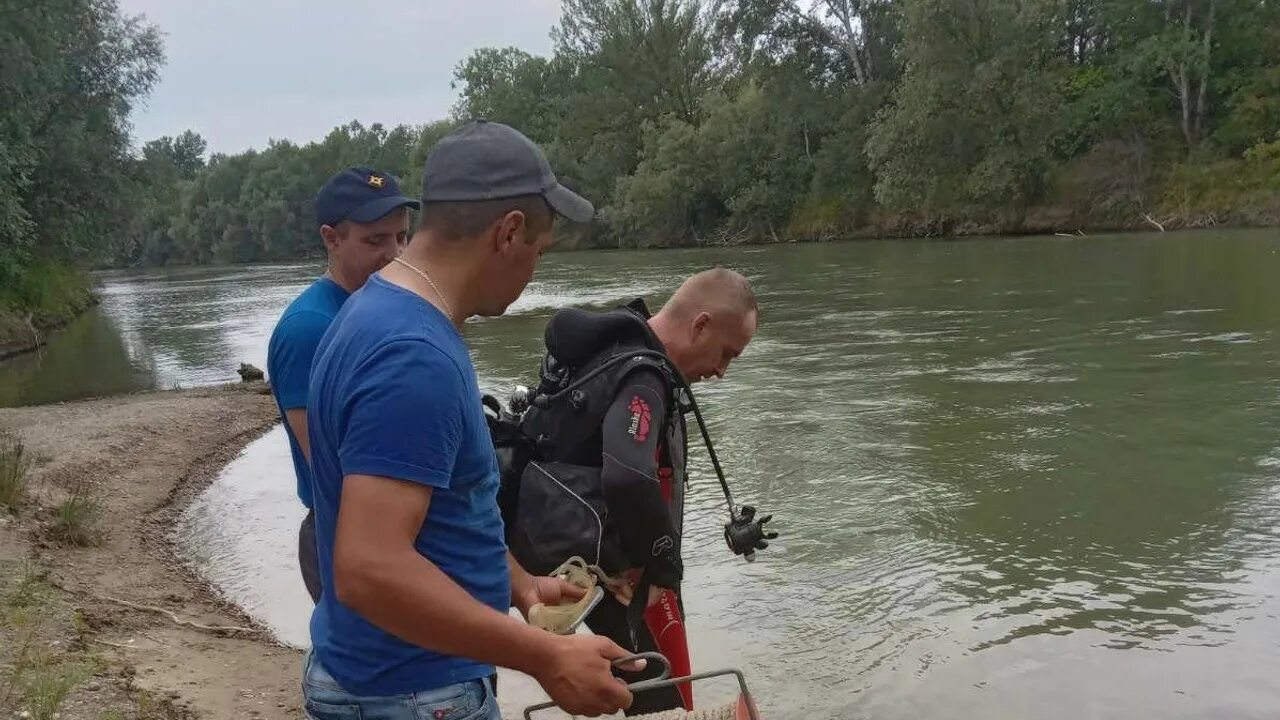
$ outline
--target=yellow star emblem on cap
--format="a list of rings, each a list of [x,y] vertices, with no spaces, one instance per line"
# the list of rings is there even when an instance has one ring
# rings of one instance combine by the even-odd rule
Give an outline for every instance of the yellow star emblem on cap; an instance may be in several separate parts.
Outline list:
[[[370,175],[367,181],[368,185],[375,188],[381,188],[385,185],[385,180],[383,177],[376,175]]]

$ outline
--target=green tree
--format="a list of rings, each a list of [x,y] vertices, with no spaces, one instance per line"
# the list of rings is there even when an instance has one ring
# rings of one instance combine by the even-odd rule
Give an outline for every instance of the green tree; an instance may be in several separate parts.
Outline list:
[[[717,24],[720,36],[735,45],[737,59],[745,65],[764,59],[775,62],[801,58],[807,64],[819,70],[818,78],[857,85],[866,85],[896,77],[899,71],[898,51],[901,43],[901,3],[888,0],[737,0],[723,6]]]
[[[887,108],[875,121],[866,147],[877,175],[876,199],[891,210],[922,213],[927,219],[949,222],[987,216],[1000,210],[1017,213],[1042,193],[1049,164],[1051,146],[1061,113],[1060,66],[1054,50],[1054,16],[1044,5],[1013,0],[974,0],[958,4],[946,0],[907,0],[906,71]]]
[[[701,97],[715,82],[710,25],[699,4],[691,0],[564,0],[561,23],[553,32],[558,55],[577,65],[580,72],[597,71],[603,88],[625,100],[635,111],[628,116],[642,120],[652,120],[669,114],[688,123],[698,120]]]
[[[516,127],[536,142],[547,143],[555,139],[563,116],[567,77],[562,63],[534,56],[516,48],[484,48],[476,51],[455,68],[453,88],[461,88],[461,96],[453,114],[457,119],[485,118]]]
[[[205,157],[205,142],[194,133],[155,139],[131,154],[124,122],[130,103],[151,86],[160,57],[154,31],[119,15],[112,0],[52,0],[37,7],[0,4],[0,101],[12,110],[0,118],[0,278],[36,277],[25,268],[101,258],[118,263],[192,263],[290,259],[320,255],[311,202],[321,183],[343,166],[372,165],[399,177],[407,193],[421,192],[421,166],[438,140],[464,119],[481,116],[513,125],[544,146],[562,181],[591,198],[600,210],[598,222],[563,233],[567,246],[649,246],[795,240],[859,234],[1045,228],[1028,218],[1053,217],[1048,227],[1129,226],[1155,211],[1180,222],[1280,222],[1280,3],[1259,0],[565,0],[549,58],[510,48],[480,48],[453,69],[459,100],[448,117],[419,127],[346,122],[315,142],[274,141],[264,150]]]
[[[0,107],[6,108],[0,115],[0,287],[7,296],[36,276],[27,270],[39,263],[80,263],[97,257],[118,239],[110,232],[126,223],[129,211],[127,174],[130,162],[127,118],[133,103],[148,92],[157,78],[163,54],[158,33],[139,19],[122,16],[114,0],[50,0],[38,2],[0,3]],[[41,302],[33,291],[9,302],[26,305]]]
[[[145,144],[133,169],[130,194],[134,204],[133,212],[122,239],[106,259],[110,264],[166,264],[173,261],[176,251],[172,224],[180,212],[182,195],[205,167],[206,142],[200,135],[188,130],[176,137],[162,137]]]

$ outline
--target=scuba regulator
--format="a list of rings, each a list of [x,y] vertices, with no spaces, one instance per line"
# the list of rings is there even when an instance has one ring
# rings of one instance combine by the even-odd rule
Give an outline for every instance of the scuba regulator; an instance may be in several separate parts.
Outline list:
[[[546,408],[554,401],[567,396],[575,407],[580,405],[581,387],[601,373],[619,364],[643,357],[654,359],[666,366],[676,385],[682,390],[694,415],[727,505],[730,520],[724,526],[724,538],[730,550],[736,555],[742,555],[747,562],[754,562],[756,551],[766,549],[769,541],[778,537],[778,533],[763,527],[773,518],[772,513],[758,517],[756,508],[749,505],[737,506],[713,445],[705,422],[688,383],[665,354],[654,350],[637,350],[623,353],[607,361],[581,377],[559,387],[552,393],[541,393],[518,385],[509,400],[510,412],[519,417],[531,406]]]
[[[772,515],[766,515],[760,518],[755,517],[756,511],[753,506],[744,505],[736,512],[731,511],[732,520],[724,526],[724,537],[729,547],[735,554],[742,555],[749,563],[755,560],[755,550],[768,548],[768,540],[775,539],[779,534],[774,531],[766,531],[763,526],[772,519]]]

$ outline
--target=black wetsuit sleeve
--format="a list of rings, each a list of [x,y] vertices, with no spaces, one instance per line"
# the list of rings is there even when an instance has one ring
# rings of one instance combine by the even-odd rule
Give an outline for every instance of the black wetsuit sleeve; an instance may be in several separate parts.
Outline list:
[[[605,416],[602,428],[603,463],[601,480],[606,505],[620,532],[624,549],[631,561],[644,568],[647,579],[653,584],[668,588],[676,588],[681,580],[682,569],[673,521],[662,494],[658,473],[659,466],[658,451],[663,420],[667,411],[665,383],[655,371],[636,371],[627,376]]]

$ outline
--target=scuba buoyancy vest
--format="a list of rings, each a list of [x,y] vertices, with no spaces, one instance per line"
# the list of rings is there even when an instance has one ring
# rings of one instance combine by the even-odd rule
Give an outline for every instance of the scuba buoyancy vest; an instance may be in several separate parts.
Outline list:
[[[537,391],[518,388],[507,407],[488,394],[483,398],[500,471],[499,504],[512,553],[530,573],[546,574],[574,555],[610,570],[629,566],[604,501],[600,480],[602,459],[600,423],[621,384],[629,373],[645,367],[656,370],[668,385],[671,400],[663,430],[669,439],[663,464],[673,473],[679,467],[680,478],[672,478],[670,506],[678,533],[682,514],[686,451],[683,415],[693,413],[730,513],[723,535],[731,551],[749,561],[778,534],[763,527],[773,516],[756,517],[755,507],[736,505],[693,393],[650,330],[643,301],[637,300],[625,307],[599,314],[572,308],[557,312],[544,333],[548,352],[543,361]]]
[[[601,314],[571,308],[557,313],[547,325],[545,336],[547,351],[541,367],[537,395],[549,396],[558,393],[580,378],[586,380],[568,394],[567,401],[551,404],[544,408],[533,405],[523,417],[522,428],[527,435],[542,438],[548,459],[587,465],[599,465],[602,441],[601,422],[627,376],[636,371],[648,368],[664,380],[669,411],[665,420],[680,419],[676,381],[670,364],[649,355],[636,355],[637,351],[665,354],[664,347],[648,326],[649,313],[642,300],[636,300],[626,306]],[[592,378],[584,377],[598,370]]]
[[[652,430],[659,433],[659,478],[676,535],[663,555],[679,567],[679,530],[683,509],[686,447],[685,430],[675,372],[647,323],[649,313],[641,300],[624,307],[600,314],[572,308],[558,312],[548,324],[545,335],[547,353],[543,361],[535,397],[557,397],[557,401],[529,407],[518,419],[519,433],[529,440],[523,469],[505,465],[500,451],[500,464],[504,470],[503,507],[508,519],[508,543],[514,556],[528,571],[540,574],[559,565],[567,556],[580,556],[611,574],[646,565],[648,558],[628,556],[621,541],[618,508],[609,508],[604,499],[602,476],[603,420],[632,372],[649,371],[661,378],[665,403],[663,417],[650,419]]]

